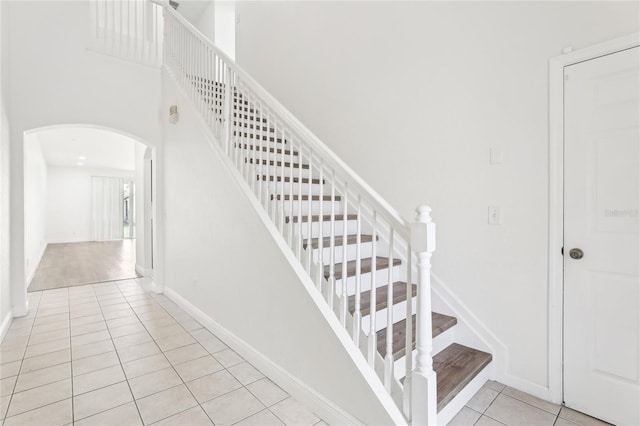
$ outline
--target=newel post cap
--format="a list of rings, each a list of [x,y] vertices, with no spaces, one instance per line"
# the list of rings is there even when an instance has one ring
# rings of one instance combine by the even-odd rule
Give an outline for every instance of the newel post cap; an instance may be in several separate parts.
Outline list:
[[[431,252],[435,251],[436,245],[436,228],[430,216],[431,208],[425,205],[421,205],[416,209],[417,215],[415,220],[411,225],[411,244],[413,249],[417,252]]]

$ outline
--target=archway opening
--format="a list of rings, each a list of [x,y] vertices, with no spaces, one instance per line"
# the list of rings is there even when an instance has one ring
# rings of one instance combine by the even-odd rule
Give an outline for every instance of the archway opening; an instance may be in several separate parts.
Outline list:
[[[131,135],[105,127],[81,125],[65,125],[35,129],[24,133],[24,249],[25,287],[29,292],[132,278],[153,277],[153,220],[155,215],[153,201],[153,171],[154,147]]]

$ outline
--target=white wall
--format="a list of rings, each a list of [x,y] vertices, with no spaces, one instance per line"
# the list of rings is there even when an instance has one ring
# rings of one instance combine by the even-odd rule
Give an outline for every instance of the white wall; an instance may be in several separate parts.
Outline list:
[[[135,172],[110,169],[101,169],[78,167],[60,167],[50,166],[48,170],[48,192],[46,218],[47,239],[48,243],[78,242],[91,241],[92,176],[114,177],[125,177],[135,180]]]
[[[0,2],[0,325],[8,318],[12,307],[10,289],[9,262],[9,232],[10,228],[9,213],[9,180],[10,168],[9,154],[10,138],[8,109],[9,101],[9,88],[8,67],[9,61],[8,38],[8,16],[6,12],[7,2]],[[0,328],[0,334],[5,331]]]
[[[12,78],[10,89],[11,130],[10,255],[10,279],[14,287],[11,293],[12,303],[18,315],[26,313],[25,271],[23,266],[24,240],[23,145],[24,131],[49,125],[68,124],[92,124],[120,130],[157,147],[161,137],[160,114],[160,75],[159,70],[88,52],[90,28],[90,2],[48,1],[30,2],[5,2],[9,13],[10,59],[7,65]]]
[[[389,424],[393,423],[341,344],[271,235],[222,161],[205,139],[194,109],[167,75],[164,83],[165,107],[175,104],[179,106],[180,119],[177,125],[165,124],[165,182],[164,186],[165,212],[165,288],[178,294],[268,359],[366,424]]]
[[[236,52],[236,1],[226,0],[219,0],[214,2],[215,6],[215,44],[218,47],[231,58],[235,60]]]
[[[31,281],[47,245],[46,232],[47,213],[48,173],[39,138],[35,133],[25,138],[24,155],[24,169],[25,175],[24,179],[25,219],[25,268],[27,276],[27,285]]]
[[[215,28],[216,22],[216,6],[214,1],[208,1],[207,5],[198,17],[194,20],[193,25],[205,35],[210,41],[215,42],[216,32]]]
[[[548,384],[547,344],[548,182],[548,60],[569,45],[580,48],[639,30],[639,3],[629,2],[238,2],[237,53],[238,63],[264,85],[408,220],[414,217],[413,209],[421,203],[430,203],[438,230],[438,248],[433,258],[434,273],[509,347],[508,373],[529,390],[544,390]],[[487,211],[489,204],[502,207],[502,226],[488,226]],[[488,164],[491,147],[503,150],[503,164]]]

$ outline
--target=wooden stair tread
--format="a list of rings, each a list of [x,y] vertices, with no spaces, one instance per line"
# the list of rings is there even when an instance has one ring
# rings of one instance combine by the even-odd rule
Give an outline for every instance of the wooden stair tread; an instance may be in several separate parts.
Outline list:
[[[455,343],[453,343],[433,357],[433,368],[437,375],[437,410],[439,411],[443,408],[485,367],[491,362],[492,358],[491,354],[471,348]]]
[[[356,244],[357,240],[357,234],[347,235],[347,244]],[[366,243],[373,241],[373,236],[371,235],[361,234],[361,242]],[[335,246],[338,247],[343,245],[343,236],[341,235],[339,236],[335,236],[334,239]],[[311,238],[311,247],[316,250],[319,246],[319,238]],[[323,247],[329,247],[330,243],[330,237],[323,237]],[[309,240],[304,240],[303,247],[306,249],[309,243]]]
[[[249,133],[245,131],[241,131],[241,132],[234,131],[232,136],[236,136],[243,137],[249,139],[259,140],[278,143],[282,143],[283,142],[282,138],[278,137],[279,138],[275,138],[272,136],[261,135],[256,135],[253,133]],[[284,143],[286,144],[286,140]]]
[[[242,149],[254,150],[273,153],[282,154],[283,152],[281,148],[263,147],[257,147],[253,145],[246,144],[234,142],[234,147],[238,147]],[[284,150],[284,156],[285,155],[291,155],[291,150]],[[293,150],[293,155],[297,156],[298,152]]]
[[[300,200],[305,201],[309,201],[309,195],[303,195],[293,194],[293,200],[296,201]],[[282,200],[282,194],[273,195],[272,193],[271,198],[272,199]],[[312,195],[311,198],[312,201],[320,201],[320,195]],[[332,201],[331,195],[323,195],[323,201]],[[284,194],[284,200],[290,200],[291,194]],[[337,195],[333,199],[335,201],[340,201],[342,196]]]
[[[265,118],[260,119],[253,116],[254,115],[240,114],[234,112],[233,115],[234,118],[238,118],[248,120],[255,121],[259,121],[263,123],[267,123],[267,119]]]
[[[274,182],[282,182],[282,176],[275,176],[257,175],[257,180],[260,180]],[[311,181],[312,184],[325,184],[326,182],[325,180],[321,180],[317,178],[312,178]],[[302,183],[309,184],[309,178],[304,177],[301,179]],[[290,176],[284,176],[284,182],[291,182],[292,180]],[[294,175],[293,180],[294,183],[299,183],[300,179]]]
[[[317,215],[311,215],[311,222],[319,222],[321,216]],[[334,215],[335,221],[340,221],[344,220],[344,215],[340,214]],[[348,214],[346,220],[357,220],[357,214]],[[324,222],[329,222],[331,219],[331,215],[323,215],[322,217]],[[304,215],[301,218],[303,223],[308,221],[308,216]],[[298,222],[298,216],[293,216],[293,222],[296,223]],[[288,224],[291,219],[288,215],[285,219]]]
[[[360,273],[362,274],[371,272],[373,263],[371,258],[362,258],[360,264]],[[389,258],[385,257],[376,257],[376,270],[383,270],[389,268]],[[346,272],[346,277],[351,277],[356,275],[356,260],[347,261]],[[343,276],[343,263],[336,263],[334,266],[334,278],[339,281]],[[324,265],[324,275],[327,280],[330,276],[330,265]],[[400,259],[393,259],[393,266],[397,266],[401,264]]]
[[[265,132],[274,133],[276,129],[269,127],[265,126],[255,125],[252,123],[246,123],[234,121],[234,123],[233,121],[234,126],[257,131],[261,132]]]
[[[405,355],[406,331],[406,320],[403,319],[393,325],[392,332],[393,343],[392,344],[392,352],[395,360]],[[432,311],[432,337],[434,338],[445,331],[452,327],[457,323],[457,318],[438,313]],[[386,328],[377,331],[377,350],[384,359],[386,352],[386,347],[387,337]],[[416,315],[412,315],[412,328],[414,331],[412,334],[412,350],[415,349],[415,341]]]
[[[405,301],[407,297],[407,284],[404,282],[395,282],[393,285],[393,305]],[[379,311],[387,307],[388,286],[376,287],[376,311]],[[362,316],[369,315],[371,305],[371,291],[368,290],[361,293],[360,310]],[[355,295],[349,296],[348,305],[349,312],[353,314],[355,311]],[[412,287],[412,297],[417,295],[417,285],[413,284]]]
[[[251,164],[274,166],[278,167],[282,167],[283,162],[281,161],[268,160],[264,159],[261,161],[258,159],[249,158],[245,158],[245,162]],[[309,169],[309,164],[305,164],[293,163],[292,167],[290,162],[284,162],[284,167],[289,168],[291,167],[296,168]]]

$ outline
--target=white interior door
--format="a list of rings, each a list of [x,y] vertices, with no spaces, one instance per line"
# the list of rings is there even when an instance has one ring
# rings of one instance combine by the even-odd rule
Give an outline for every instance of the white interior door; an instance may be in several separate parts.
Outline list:
[[[620,425],[640,425],[640,302],[639,253],[640,136],[639,131],[640,47],[626,50],[565,67],[564,102],[565,127],[564,259],[564,401],[567,406],[609,422]]]

